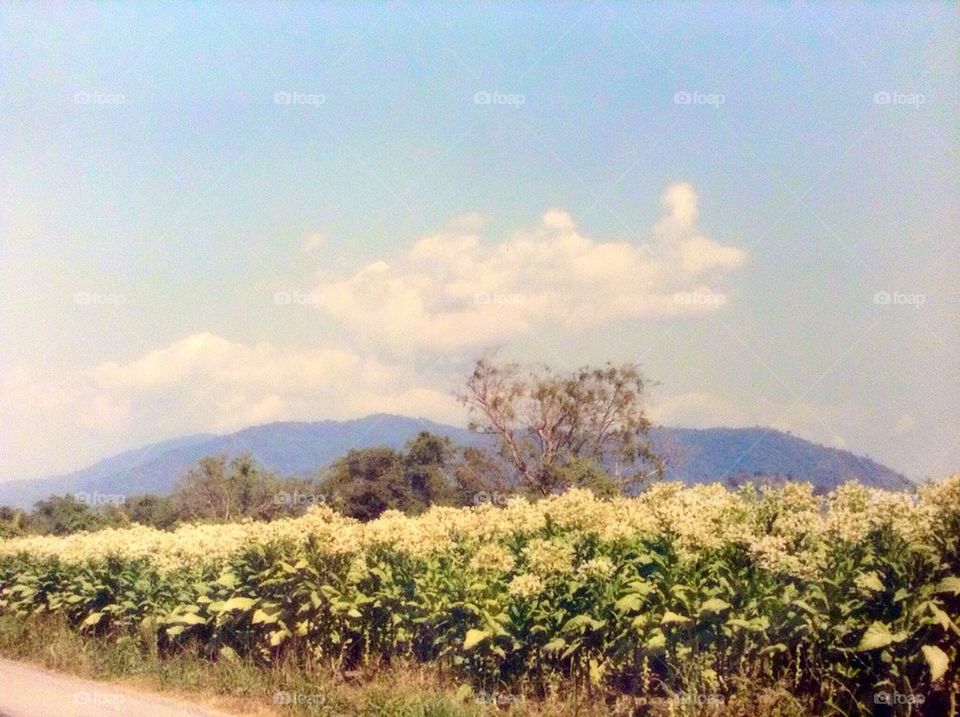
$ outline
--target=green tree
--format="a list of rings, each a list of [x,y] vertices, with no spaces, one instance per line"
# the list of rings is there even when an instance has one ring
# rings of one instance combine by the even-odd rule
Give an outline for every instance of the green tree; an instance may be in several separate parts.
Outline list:
[[[64,535],[81,531],[92,531],[104,526],[107,521],[103,516],[92,510],[86,503],[76,499],[72,494],[62,496],[54,496],[36,503],[34,511],[29,516],[28,524],[31,531],[42,534]]]
[[[415,506],[421,510],[433,504],[449,504],[454,501],[455,491],[452,480],[451,466],[455,450],[449,438],[438,436],[427,431],[421,431],[407,446],[406,453],[402,458],[404,475],[410,486],[414,499],[423,505]]]
[[[0,506],[0,538],[5,538],[19,536],[25,534],[27,529],[26,523],[27,517],[24,510],[5,506]]]
[[[258,520],[267,520],[304,512],[307,502],[295,503],[289,499],[295,494],[313,494],[312,484],[308,481],[294,478],[280,479],[275,474],[260,467],[248,452],[228,461],[225,456],[206,457],[180,481],[171,497],[175,520],[225,522],[248,518]]]
[[[329,496],[334,506],[349,516],[364,520],[376,518],[386,510],[393,509],[409,513],[420,513],[432,504],[453,504],[456,495],[452,475],[453,448],[449,440],[424,431],[410,441],[403,452],[384,447],[351,450],[331,466],[322,484],[322,491]]]
[[[456,490],[456,504],[461,506],[478,504],[482,498],[489,500],[495,497],[526,493],[526,487],[520,484],[507,472],[508,464],[501,458],[486,450],[470,446],[463,449],[454,468],[454,475]]]
[[[169,496],[163,496],[152,494],[130,496],[122,507],[129,522],[154,527],[160,529],[170,529],[176,524],[178,518],[175,501]]]
[[[514,363],[499,364],[489,358],[480,358],[458,399],[472,412],[471,429],[498,438],[501,455],[513,466],[518,483],[529,491],[544,495],[562,490],[583,479],[584,464],[615,466],[613,480],[620,490],[636,485],[651,475],[662,475],[663,465],[652,450],[648,436],[650,424],[642,406],[647,383],[636,364],[609,365],[599,368],[584,367],[570,373],[557,373],[548,367],[526,368]]]

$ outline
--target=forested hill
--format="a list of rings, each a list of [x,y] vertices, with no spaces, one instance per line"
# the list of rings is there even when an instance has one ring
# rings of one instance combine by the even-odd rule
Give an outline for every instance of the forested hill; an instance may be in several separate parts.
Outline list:
[[[54,494],[88,492],[133,494],[170,492],[180,477],[204,456],[250,452],[266,468],[282,475],[308,475],[352,449],[381,445],[399,448],[423,429],[446,436],[458,443],[475,445],[485,440],[462,428],[404,416],[380,414],[348,421],[280,422],[246,428],[227,435],[198,434],[161,442],[113,456],[81,470],[66,475],[33,480],[0,482],[0,504],[28,508],[36,501]],[[735,484],[759,475],[810,482],[827,491],[847,480],[855,480],[874,487],[897,489],[912,485],[904,476],[866,457],[820,445],[772,429],[756,428],[717,428],[699,429],[658,427],[651,434],[657,451],[668,459],[667,478],[690,484],[717,481]]]

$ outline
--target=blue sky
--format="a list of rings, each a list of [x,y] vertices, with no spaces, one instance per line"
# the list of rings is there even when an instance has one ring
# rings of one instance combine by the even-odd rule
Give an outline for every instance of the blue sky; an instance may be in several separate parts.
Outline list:
[[[224,431],[267,420],[344,418],[383,410],[459,421],[450,393],[472,358],[493,345],[510,357],[564,367],[607,361],[639,361],[657,385],[649,399],[654,419],[677,425],[770,425],[874,457],[916,478],[960,470],[960,246],[958,113],[960,13],[954,4],[407,4],[72,4],[7,4],[0,8],[0,471],[0,480],[73,469],[126,447],[194,431]]]

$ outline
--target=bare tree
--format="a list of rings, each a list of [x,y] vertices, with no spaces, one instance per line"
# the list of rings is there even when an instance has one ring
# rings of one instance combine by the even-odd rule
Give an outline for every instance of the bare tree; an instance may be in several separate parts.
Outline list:
[[[515,363],[499,364],[487,357],[478,360],[459,399],[473,413],[470,429],[499,438],[501,454],[516,468],[519,481],[530,490],[545,495],[565,487],[570,477],[569,468],[575,464],[581,473],[584,460],[600,465],[612,463],[629,470],[629,474],[613,476],[621,489],[649,474],[662,475],[662,465],[652,451],[647,437],[650,425],[643,409],[644,393],[647,383],[636,364],[608,365],[601,368],[584,367],[566,374],[559,374],[545,366],[538,369],[525,368]]]

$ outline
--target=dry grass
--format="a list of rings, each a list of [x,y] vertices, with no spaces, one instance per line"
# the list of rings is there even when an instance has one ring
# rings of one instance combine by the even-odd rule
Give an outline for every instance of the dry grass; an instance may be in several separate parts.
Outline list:
[[[81,636],[55,615],[22,621],[7,617],[0,618],[0,654],[85,678],[112,682],[120,687],[158,693],[240,715],[291,717],[482,717],[489,714],[515,717],[655,717],[679,715],[749,717],[760,715],[799,717],[808,713],[787,691],[770,690],[743,700],[699,705],[621,696],[611,704],[584,694],[559,694],[536,700],[513,694],[474,694],[460,682],[437,672],[436,667],[420,665],[394,665],[387,669],[372,667],[343,674],[326,667],[281,663],[266,669],[241,658],[212,661],[203,658],[198,647],[160,658],[129,635],[116,640]],[[277,704],[278,692],[301,704]]]

